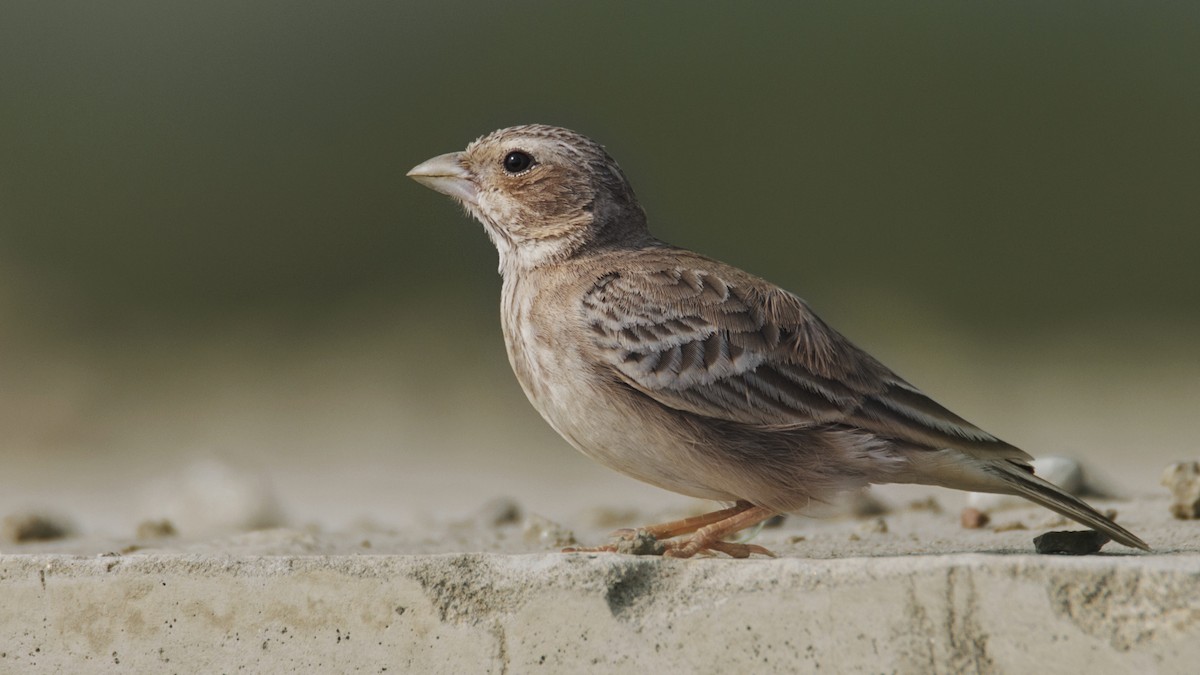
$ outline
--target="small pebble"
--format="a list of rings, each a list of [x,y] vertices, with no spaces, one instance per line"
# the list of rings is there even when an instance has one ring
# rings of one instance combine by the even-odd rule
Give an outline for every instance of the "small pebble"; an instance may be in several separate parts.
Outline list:
[[[1034,539],[1035,548],[1038,554],[1085,555],[1099,552],[1103,546],[1111,540],[1109,536],[1101,532],[1090,530],[1083,531],[1054,531],[1043,534]]]
[[[961,527],[968,529],[979,529],[985,527],[990,522],[990,518],[987,513],[971,507],[967,507],[962,510],[960,517]]]
[[[158,539],[176,536],[177,532],[170,520],[166,519],[158,520],[145,520],[138,525],[136,531],[136,539]]]
[[[885,534],[889,531],[887,523],[882,517],[866,521],[860,524],[856,531],[862,534]]]
[[[1178,519],[1188,520],[1200,518],[1200,461],[1185,461],[1173,463],[1165,468],[1161,479],[1162,484],[1172,492],[1172,502],[1169,507],[1172,515]]]
[[[657,540],[654,536],[642,530],[637,530],[632,536],[619,538],[616,543],[616,553],[632,555],[662,555],[666,549],[665,545]]]
[[[1056,485],[1071,494],[1078,494],[1085,488],[1083,467],[1077,460],[1060,456],[1047,456],[1031,461],[1036,475]]]
[[[17,543],[36,541],[46,541],[64,538],[73,534],[73,528],[67,519],[51,514],[32,512],[9,515],[5,517],[0,525],[0,539]]]
[[[943,507],[934,496],[929,496],[924,499],[911,501],[908,505],[908,508],[913,511],[927,511],[931,513],[938,514],[943,513]]]
[[[476,512],[476,520],[485,527],[498,527],[513,524],[520,522],[522,515],[521,507],[516,500],[508,497],[497,497],[484,503]]]
[[[887,505],[876,497],[868,490],[865,489],[849,494],[847,506],[850,514],[858,518],[882,515],[888,513],[890,509]]]
[[[158,480],[147,488],[145,510],[168,517],[174,528],[188,537],[208,537],[240,532],[277,528],[284,524],[282,510],[268,474],[263,470],[212,459],[197,461]]]
[[[571,545],[577,543],[572,531],[550,520],[535,514],[531,514],[526,518],[523,528],[523,536],[527,542],[560,547]]]
[[[998,533],[1021,530],[1027,530],[1028,528],[1022,521],[1012,521],[992,528],[994,532]]]

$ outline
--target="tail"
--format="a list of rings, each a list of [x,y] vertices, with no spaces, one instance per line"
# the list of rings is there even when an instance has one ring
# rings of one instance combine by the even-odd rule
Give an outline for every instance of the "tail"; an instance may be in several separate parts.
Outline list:
[[[889,477],[890,481],[931,484],[963,490],[1017,495],[1110,536],[1114,540],[1127,546],[1149,551],[1149,546],[1138,537],[1100,513],[1091,506],[1044,479],[1037,477],[1021,456],[1007,458],[983,459],[955,450],[933,451],[922,449],[908,453],[909,464],[907,472]]]
[[[1138,537],[1102,514],[1086,503],[1051,483],[1034,475],[1028,468],[1010,461],[999,461],[983,464],[982,470],[1001,481],[1001,486],[1009,489],[986,489],[985,491],[1013,494],[1023,497],[1062,515],[1108,535],[1114,540],[1127,546],[1149,551],[1150,547]]]

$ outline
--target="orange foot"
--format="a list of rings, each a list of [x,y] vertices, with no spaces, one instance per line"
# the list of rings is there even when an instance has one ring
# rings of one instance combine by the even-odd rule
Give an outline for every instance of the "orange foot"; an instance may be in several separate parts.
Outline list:
[[[563,552],[609,552],[639,555],[660,555],[677,558],[689,558],[699,553],[723,553],[735,558],[744,558],[757,554],[774,557],[773,553],[761,546],[728,542],[721,540],[726,536],[755,525],[777,514],[773,511],[744,502],[738,502],[734,507],[698,516],[638,529],[624,529],[613,532],[614,541],[610,544],[593,547],[575,547],[563,549]],[[686,539],[677,541],[662,541],[685,534],[693,534]]]

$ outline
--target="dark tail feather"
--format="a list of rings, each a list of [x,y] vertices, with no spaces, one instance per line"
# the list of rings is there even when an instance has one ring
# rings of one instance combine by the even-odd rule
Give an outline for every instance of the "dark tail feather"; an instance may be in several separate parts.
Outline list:
[[[1036,476],[1020,466],[1006,461],[987,464],[984,469],[1004,482],[1016,494],[1089,527],[1107,534],[1114,540],[1124,545],[1149,551],[1150,547],[1138,537],[1103,515],[1081,500],[1069,494],[1058,487]]]

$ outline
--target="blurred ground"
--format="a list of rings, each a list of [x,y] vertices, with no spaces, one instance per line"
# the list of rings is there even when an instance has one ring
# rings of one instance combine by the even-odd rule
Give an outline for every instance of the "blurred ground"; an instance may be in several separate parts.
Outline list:
[[[529,407],[508,370],[497,329],[476,317],[429,313],[422,327],[349,321],[350,330],[277,345],[270,336],[240,336],[232,346],[217,336],[84,363],[30,359],[23,379],[6,379],[3,408],[10,433],[0,481],[0,514],[28,508],[48,508],[69,515],[85,533],[113,536],[130,532],[140,520],[176,515],[179,505],[163,503],[194,464],[215,461],[267,482],[276,497],[282,524],[339,527],[363,518],[386,525],[409,523],[420,514],[463,515],[496,496],[513,496],[538,513],[564,520],[591,506],[663,508],[689,501],[612,473],[585,459],[554,434]],[[1166,463],[1198,456],[1192,402],[1200,398],[1200,375],[1183,346],[1163,343],[1144,364],[1113,365],[1123,346],[1088,344],[1081,338],[1058,344],[990,349],[945,340],[934,353],[900,338],[890,350],[875,350],[903,374],[963,415],[1037,455],[1060,454],[1081,459],[1090,474],[1118,495],[1166,494],[1157,482]],[[447,343],[439,336],[460,331],[474,325],[486,337],[474,342]],[[443,363],[474,362],[473,371],[441,370]]]

